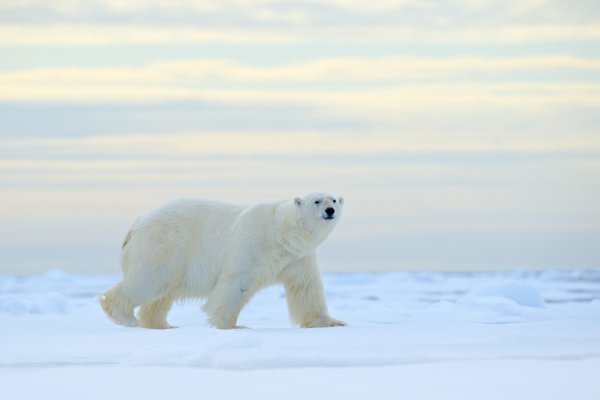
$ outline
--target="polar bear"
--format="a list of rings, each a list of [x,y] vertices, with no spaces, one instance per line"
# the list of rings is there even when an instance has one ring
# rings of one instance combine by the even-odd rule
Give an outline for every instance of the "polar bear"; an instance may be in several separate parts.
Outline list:
[[[140,217],[133,224],[122,243],[121,262],[124,278],[99,298],[101,306],[111,320],[120,325],[160,329],[171,328],[166,318],[173,302],[177,300],[198,298],[207,299],[204,308],[212,326],[222,329],[238,328],[237,320],[242,308],[260,288],[279,282],[284,285],[291,320],[302,327],[321,327],[344,326],[344,322],[332,318],[328,313],[322,281],[317,265],[315,250],[333,230],[341,216],[343,199],[327,193],[313,193],[303,197],[246,207],[219,202],[197,199],[183,199],[170,202]],[[136,318],[133,310],[140,305]]]

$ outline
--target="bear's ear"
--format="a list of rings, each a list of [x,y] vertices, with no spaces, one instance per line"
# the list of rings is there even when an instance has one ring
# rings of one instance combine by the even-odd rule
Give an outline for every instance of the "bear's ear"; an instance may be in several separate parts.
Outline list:
[[[300,207],[302,203],[302,199],[298,197],[297,196],[294,200],[294,202],[296,205],[296,206]]]
[[[343,197],[338,197],[338,201],[340,205],[343,205],[344,201]]]

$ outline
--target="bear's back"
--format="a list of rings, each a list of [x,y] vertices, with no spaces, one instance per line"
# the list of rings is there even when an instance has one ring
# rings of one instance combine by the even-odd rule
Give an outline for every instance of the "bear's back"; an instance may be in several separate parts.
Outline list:
[[[230,226],[236,219],[246,208],[245,206],[231,204],[229,203],[193,198],[183,198],[168,202],[156,208],[141,216],[134,224],[133,229],[140,228],[147,230],[153,230],[158,229],[162,231],[175,229],[189,234],[193,233],[197,234],[206,229],[213,231],[228,225]]]

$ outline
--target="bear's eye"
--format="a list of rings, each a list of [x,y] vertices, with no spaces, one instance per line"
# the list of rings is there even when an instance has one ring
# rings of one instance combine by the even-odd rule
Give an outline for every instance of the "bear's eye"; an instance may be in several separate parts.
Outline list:
[[[333,202],[334,203],[338,202],[334,199]]]
[[[320,201],[318,200],[313,203],[316,205],[320,204]]]

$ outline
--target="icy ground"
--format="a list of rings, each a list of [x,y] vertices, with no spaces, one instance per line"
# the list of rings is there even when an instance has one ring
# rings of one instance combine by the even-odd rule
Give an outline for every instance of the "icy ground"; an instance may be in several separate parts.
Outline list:
[[[478,399],[600,399],[600,271],[566,271],[526,272],[504,273],[344,273],[324,275],[331,315],[350,324],[344,328],[300,329],[290,326],[282,289],[276,286],[262,291],[243,311],[239,323],[253,329],[222,331],[207,327],[198,303],[180,304],[172,310],[169,320],[180,329],[159,331],[115,326],[103,315],[96,301],[97,294],[113,285],[117,276],[78,276],[55,272],[33,277],[0,276],[0,399],[6,399],[264,399]]]

